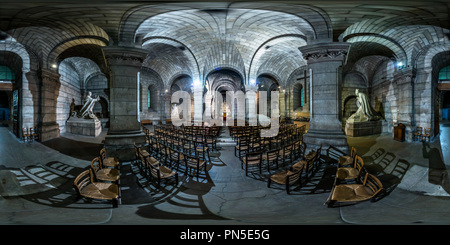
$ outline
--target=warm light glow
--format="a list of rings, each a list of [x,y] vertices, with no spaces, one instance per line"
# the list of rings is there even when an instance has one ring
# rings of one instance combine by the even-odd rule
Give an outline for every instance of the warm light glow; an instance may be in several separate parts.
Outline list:
[[[57,68],[57,66],[58,65],[54,64],[53,63],[52,68]]]

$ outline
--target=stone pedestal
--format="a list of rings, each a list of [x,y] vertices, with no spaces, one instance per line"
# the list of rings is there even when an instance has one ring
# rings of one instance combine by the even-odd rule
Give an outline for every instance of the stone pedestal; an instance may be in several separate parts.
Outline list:
[[[91,136],[96,137],[101,134],[102,130],[102,125],[100,121],[99,120],[89,119],[85,119],[73,117],[71,117],[66,123],[66,132],[79,135]]]
[[[351,122],[347,121],[346,123],[345,130],[346,135],[354,137],[371,135],[378,134],[382,133],[382,122],[383,121],[380,120],[376,121],[355,122]]]

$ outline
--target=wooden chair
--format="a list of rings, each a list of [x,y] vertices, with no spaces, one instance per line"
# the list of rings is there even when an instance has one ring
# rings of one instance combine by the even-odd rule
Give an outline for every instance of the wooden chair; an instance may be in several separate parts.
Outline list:
[[[208,157],[208,153],[209,149],[205,143],[203,142],[195,142],[195,156],[199,158],[204,161],[209,161]]]
[[[354,164],[354,160],[357,152],[355,147],[352,147],[351,150],[350,155],[346,155],[340,156],[338,162],[338,166],[346,166]]]
[[[282,158],[283,164],[287,164],[290,165],[292,163],[293,159],[293,145],[291,144],[287,145],[285,145],[280,152],[280,157]]]
[[[39,139],[39,135],[36,130],[36,127],[30,127],[29,129],[30,131],[29,136],[30,134],[30,139],[33,140],[38,141]]]
[[[303,159],[296,162],[290,167],[291,171],[297,171],[301,170],[305,173],[305,177],[308,179],[312,176],[314,169],[314,167],[315,157],[310,157],[312,158]]]
[[[413,140],[422,140],[422,127],[416,127],[416,129],[413,134]]]
[[[285,185],[285,187],[287,194],[290,194],[290,187],[294,186],[296,184],[302,184],[301,182],[301,178],[303,171],[304,166],[303,164],[300,168],[295,170],[296,171],[289,170],[285,170],[281,172],[275,174],[271,176],[268,180],[268,187],[270,188],[271,183],[274,182],[281,185]]]
[[[263,155],[263,159],[266,163],[267,165],[267,169],[270,170],[270,166],[274,163],[275,163],[277,169],[278,167],[279,150],[277,149],[273,149],[275,150],[270,150],[266,152],[267,153]]]
[[[190,170],[195,170],[197,179],[199,179],[199,171],[203,169],[206,175],[207,170],[206,166],[207,162],[200,159],[200,158],[192,156],[185,156],[184,160],[186,169],[186,174],[189,174]]]
[[[259,172],[261,175],[262,169],[262,152],[248,152],[245,156],[241,158],[241,168],[244,168],[244,164],[245,166],[245,173],[247,177],[248,171],[248,167],[251,166],[258,166],[259,168]]]
[[[179,168],[180,162],[181,164],[184,160],[184,154],[181,152],[174,149],[169,149],[170,152],[169,153],[170,164],[169,166],[176,168],[177,171]]]
[[[119,159],[114,157],[107,157],[106,153],[106,149],[104,148],[103,147],[100,151],[100,157],[101,163],[103,167],[117,168],[121,167],[119,165]]]
[[[249,148],[249,141],[248,139],[240,138],[238,142],[238,145],[235,146],[235,156],[238,156],[240,158],[242,157],[248,152]]]
[[[91,167],[93,175],[96,181],[104,181],[113,182],[118,184],[120,176],[120,173],[118,169],[112,168],[103,168],[100,161],[100,157],[95,157],[91,162]]]
[[[178,184],[178,173],[175,171],[169,168],[159,164],[154,164],[148,163],[146,160],[147,164],[146,164],[149,168],[149,173],[150,179],[156,179],[157,183],[157,187],[159,188],[161,183],[161,180],[166,179],[168,179],[174,177],[175,179],[175,183]]]
[[[24,142],[30,141],[31,139],[31,134],[29,133],[28,128],[24,127],[23,129],[22,127],[22,133]]]
[[[430,142],[431,132],[431,128],[426,128],[425,127],[424,132],[422,136],[422,140],[424,141],[427,141],[427,139],[429,143]]]
[[[82,197],[90,199],[101,200],[107,200],[111,201],[114,208],[118,207],[120,196],[120,190],[118,185],[113,183],[101,182],[95,182],[93,178],[92,168],[84,171],[77,176],[74,181],[73,185],[79,197]]]
[[[372,174],[366,173],[361,183],[344,184],[336,185],[333,188],[328,199],[325,203],[328,207],[332,207],[337,204],[344,204],[342,203],[351,204],[358,203],[363,201],[370,200],[374,201],[377,195],[384,190],[383,186],[379,179]]]
[[[363,170],[364,164],[363,160],[360,156],[356,155],[353,166],[351,167],[339,167],[337,168],[336,177],[337,183],[339,183],[339,181],[343,181],[356,180],[359,178]]]

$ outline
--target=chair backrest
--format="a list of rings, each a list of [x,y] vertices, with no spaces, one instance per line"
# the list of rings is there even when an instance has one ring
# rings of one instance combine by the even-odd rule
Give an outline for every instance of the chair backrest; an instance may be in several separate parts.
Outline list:
[[[380,180],[372,174],[366,173],[365,177],[364,178],[363,185],[369,188],[372,192],[372,197],[376,195],[381,191],[384,189],[384,188]]]
[[[88,184],[92,182],[92,181],[89,175],[90,175],[90,169],[89,169],[80,173],[75,179],[73,185],[76,190],[78,194],[81,194],[81,190]]]
[[[247,161],[261,161],[262,159],[262,152],[250,152],[246,154],[245,157]]]
[[[106,157],[106,149],[103,147],[100,151],[100,155],[102,159],[105,159]]]
[[[364,165],[363,159],[359,156],[357,155],[354,159],[354,168],[358,169],[360,172],[363,167]]]
[[[277,149],[272,149],[274,150],[270,150],[266,152],[267,156],[267,159],[277,159],[279,155],[279,150]]]
[[[100,158],[101,157],[95,157],[91,162],[90,175],[91,173],[92,183],[94,180],[94,176],[96,179],[96,175],[98,171],[102,169],[102,164]]]
[[[422,127],[416,127],[416,132],[418,133],[422,133]]]
[[[356,149],[357,148],[353,147],[351,148],[350,157],[355,158],[356,154],[357,154]]]
[[[301,167],[294,172],[294,173],[287,176],[288,180],[286,181],[290,184],[293,184],[294,183],[300,179],[305,167],[305,165],[301,165]]]

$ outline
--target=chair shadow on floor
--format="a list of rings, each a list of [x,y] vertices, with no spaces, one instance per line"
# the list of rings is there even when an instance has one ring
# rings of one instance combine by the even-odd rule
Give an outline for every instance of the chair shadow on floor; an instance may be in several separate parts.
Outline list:
[[[446,192],[450,194],[450,178],[444,162],[441,153],[436,147],[430,148],[430,144],[426,142],[422,142],[422,147],[423,157],[428,160],[428,168],[429,166],[428,179],[429,183],[441,186]]]

